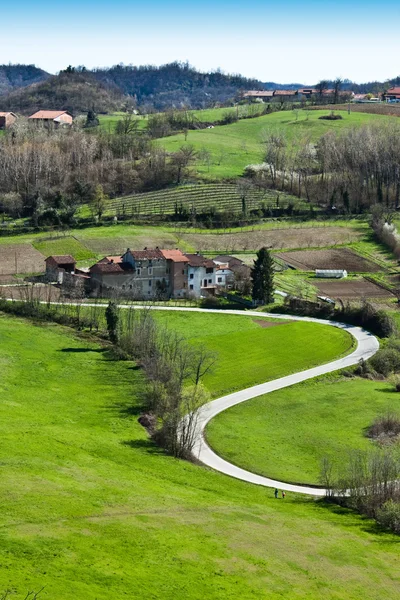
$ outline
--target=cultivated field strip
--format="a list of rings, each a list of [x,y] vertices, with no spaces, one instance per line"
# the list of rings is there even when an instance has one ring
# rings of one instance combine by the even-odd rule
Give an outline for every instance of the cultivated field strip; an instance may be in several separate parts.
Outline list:
[[[109,216],[113,216],[164,215],[178,213],[183,210],[189,213],[214,212],[221,212],[226,211],[239,212],[243,211],[243,201],[235,184],[215,184],[191,185],[133,195],[109,200],[107,204],[105,214]],[[296,208],[309,208],[309,204],[304,201],[285,193],[273,190],[258,190],[252,189],[245,196],[246,211],[269,208],[287,210],[290,205]]]

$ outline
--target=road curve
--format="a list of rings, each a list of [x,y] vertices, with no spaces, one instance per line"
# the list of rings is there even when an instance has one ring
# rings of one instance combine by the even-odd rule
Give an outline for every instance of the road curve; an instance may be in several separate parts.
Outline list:
[[[255,474],[239,467],[225,460],[215,453],[206,442],[205,435],[205,427],[211,419],[220,413],[238,404],[257,397],[295,384],[357,364],[362,359],[366,360],[376,353],[379,348],[379,343],[375,336],[362,328],[334,321],[330,321],[314,318],[253,311],[212,309],[160,306],[136,306],[129,304],[118,304],[119,308],[124,309],[139,308],[150,308],[154,310],[195,312],[237,315],[241,316],[266,317],[277,319],[310,322],[340,328],[352,335],[356,342],[356,349],[351,353],[337,360],[303,371],[261,384],[233,393],[212,401],[202,407],[197,421],[193,453],[200,462],[222,473],[246,482],[266,487],[272,487],[291,492],[320,496],[325,496],[326,490],[320,487],[291,484]],[[98,307],[99,303],[77,303],[71,302],[67,304],[91,307]],[[60,304],[57,301],[49,304]],[[41,304],[48,304],[44,300]]]

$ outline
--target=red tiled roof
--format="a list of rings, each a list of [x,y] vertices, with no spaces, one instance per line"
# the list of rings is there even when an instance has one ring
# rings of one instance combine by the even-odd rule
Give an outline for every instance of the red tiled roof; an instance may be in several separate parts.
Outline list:
[[[4,117],[10,115],[16,116],[13,112],[9,111],[7,112],[0,112],[0,117]]]
[[[164,259],[164,257],[161,250],[157,249],[144,249],[146,250],[138,251],[133,250],[135,251],[130,250],[131,253],[135,260],[158,259]]]
[[[162,255],[163,255],[166,260],[170,260],[173,262],[189,262],[189,260],[180,250],[176,249],[177,250],[161,250]]]
[[[123,260],[121,256],[107,256],[106,259],[108,262],[121,263],[123,262]],[[105,260],[104,258],[103,260]]]
[[[53,110],[40,110],[35,113],[28,118],[31,119],[54,119],[64,114],[69,114],[68,111],[63,110],[59,111]]]
[[[289,96],[296,95],[298,91],[294,90],[275,90],[274,92],[274,96]]]
[[[400,95],[400,87],[396,86],[393,87],[388,89],[386,93],[386,95]]]
[[[186,254],[186,256],[189,260],[189,265],[193,267],[198,267],[215,268],[216,264],[210,259],[198,254]]]
[[[120,274],[126,272],[133,272],[134,270],[129,263],[124,263],[104,262],[100,261],[91,267],[90,270],[91,272]]]
[[[70,255],[53,255],[55,256],[50,256],[45,259],[45,261],[47,261],[51,259],[57,263],[58,264],[67,264],[76,263],[75,259]]]

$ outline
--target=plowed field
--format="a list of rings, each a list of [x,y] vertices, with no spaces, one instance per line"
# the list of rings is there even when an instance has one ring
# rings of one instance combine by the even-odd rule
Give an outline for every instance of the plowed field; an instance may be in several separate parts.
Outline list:
[[[13,245],[0,245],[0,275],[9,275],[18,273],[22,274],[29,273],[39,273],[45,271],[45,267],[44,256],[30,244],[17,244]]]
[[[340,248],[336,249],[291,251],[277,254],[277,256],[293,267],[300,270],[331,269],[342,269],[346,270],[350,273],[357,273],[378,272],[380,269],[379,265],[365,258],[346,248]]]

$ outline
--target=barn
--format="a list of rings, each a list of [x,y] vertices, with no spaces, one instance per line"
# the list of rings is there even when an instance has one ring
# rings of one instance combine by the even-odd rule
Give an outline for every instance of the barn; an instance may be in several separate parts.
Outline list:
[[[0,112],[0,130],[8,129],[12,124],[16,121],[17,117],[13,112]]]

